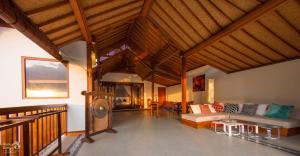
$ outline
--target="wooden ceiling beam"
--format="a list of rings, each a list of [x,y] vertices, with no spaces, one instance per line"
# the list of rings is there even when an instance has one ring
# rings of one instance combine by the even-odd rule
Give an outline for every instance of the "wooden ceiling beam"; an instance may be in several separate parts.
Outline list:
[[[187,57],[191,56],[193,54],[198,52],[202,50],[208,46],[220,40],[221,38],[231,34],[233,32],[241,28],[248,23],[256,20],[264,14],[272,10],[287,0],[271,0],[273,1],[268,1],[260,5],[255,9],[247,14],[243,16],[228,26],[221,31],[216,34],[212,36],[206,40],[198,44],[192,48],[185,52],[184,51],[184,56]]]
[[[63,47],[63,46],[68,44],[69,43],[82,39],[82,38],[81,34],[80,36],[75,37],[62,42],[62,43],[57,44],[58,47]]]
[[[63,20],[61,19],[67,18],[71,16],[73,16],[73,12],[68,12],[70,13],[67,13],[57,17],[51,19],[38,24],[39,27],[41,27],[52,23],[56,21]],[[106,3],[111,2],[111,0],[106,0],[108,1],[101,2],[96,4],[89,7],[84,8],[84,9],[89,10],[89,9],[93,9],[93,8]]]
[[[149,13],[151,9],[153,4],[153,0],[144,0],[143,8],[142,9],[140,15],[142,17],[146,17]]]
[[[124,44],[125,40],[124,39],[120,39],[122,40],[117,41],[112,44],[109,45],[97,50],[97,56],[101,56],[106,54],[108,52],[114,49],[119,48]]]
[[[35,9],[27,11],[25,11],[25,13],[28,17],[29,16],[45,11],[53,9],[59,7],[66,5],[67,5],[69,4],[67,0],[65,0],[52,4],[48,5]]]
[[[180,50],[178,50],[174,52],[166,57],[162,58],[164,59],[158,60],[160,61],[156,64],[154,65],[158,67],[158,66],[168,61],[169,59],[178,54],[182,51]]]
[[[165,77],[169,77],[175,79],[173,80],[180,81],[181,80],[180,76],[174,74],[169,72],[166,72],[166,71],[159,68],[158,68],[154,70],[154,72],[160,75],[164,75]]]
[[[14,28],[12,26],[8,24],[0,18],[0,27],[1,27]]]
[[[127,23],[131,21],[129,20],[132,20],[136,18],[137,17],[139,16],[136,14],[133,15],[129,16],[121,20],[110,23],[98,28],[94,28],[96,29],[92,30],[92,33],[96,33],[100,30],[103,30],[103,28],[108,27],[111,25],[118,23]]]
[[[57,46],[52,43],[45,34],[40,31],[24,14],[21,10],[8,0],[0,0],[0,18],[10,25],[15,28],[29,38],[38,45],[45,50],[55,58],[60,61],[63,59],[59,53],[59,50]]]
[[[73,11],[75,17],[78,23],[79,27],[84,39],[89,43],[93,42],[92,41],[92,38],[87,26],[86,19],[86,18],[83,11],[82,7],[79,0],[69,0],[71,7]]]
[[[134,1],[129,2],[123,5],[122,5],[115,7],[112,8],[104,11],[102,12],[97,13],[87,17],[88,21],[89,20],[93,18],[96,18],[105,14],[118,10],[124,7],[124,8],[139,2],[138,0],[134,0]]]

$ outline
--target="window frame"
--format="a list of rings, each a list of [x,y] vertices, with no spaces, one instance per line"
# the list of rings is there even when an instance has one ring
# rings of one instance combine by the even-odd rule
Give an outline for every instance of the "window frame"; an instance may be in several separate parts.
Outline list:
[[[68,99],[70,96],[70,92],[69,87],[70,89],[69,82],[69,63],[67,62],[62,63],[66,66],[66,77],[67,85],[66,83],[67,89],[67,96],[63,97],[27,97],[26,88],[26,61],[29,60],[45,61],[56,62],[61,62],[55,59],[49,58],[40,58],[36,57],[22,56],[21,59],[22,78],[22,99]]]

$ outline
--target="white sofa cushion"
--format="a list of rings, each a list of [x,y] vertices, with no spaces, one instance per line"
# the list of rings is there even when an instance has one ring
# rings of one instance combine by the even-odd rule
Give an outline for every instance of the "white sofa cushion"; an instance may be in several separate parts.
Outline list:
[[[181,115],[182,119],[183,119],[196,122],[200,122],[211,121],[218,120],[229,119],[229,114],[225,113],[214,113],[210,114],[183,114]]]
[[[293,128],[300,127],[300,120],[298,119],[278,119],[270,118],[262,116],[253,116],[238,114],[232,114],[226,113],[220,112],[222,113],[203,114],[183,114],[181,115],[182,119],[183,119],[196,122],[201,122],[219,120],[230,119],[248,121],[255,122],[265,124],[276,125],[281,126],[284,128]]]
[[[190,106],[192,110],[193,114],[201,114],[201,110],[199,105],[197,104],[195,105],[190,105]]]
[[[259,104],[257,108],[256,115],[263,116],[265,115],[268,107],[268,104]]]

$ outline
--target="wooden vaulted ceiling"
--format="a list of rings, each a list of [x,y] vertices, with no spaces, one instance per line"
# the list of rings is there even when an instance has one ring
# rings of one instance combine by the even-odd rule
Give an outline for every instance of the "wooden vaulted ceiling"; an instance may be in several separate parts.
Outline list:
[[[181,57],[187,57],[186,69],[191,70],[204,65],[209,65],[228,73],[235,72],[293,59],[299,58],[300,54],[300,2],[296,0],[68,0],[13,0],[14,4],[19,7],[35,26],[46,35],[53,44],[60,47],[77,40],[85,40],[90,43],[94,43],[94,50],[97,51],[98,57],[106,55],[111,50],[120,48],[124,44],[131,47],[106,60],[101,65],[103,73],[122,69],[122,62],[127,59],[131,60],[130,67],[144,79],[150,80],[153,72],[155,82],[168,86],[180,83]]]

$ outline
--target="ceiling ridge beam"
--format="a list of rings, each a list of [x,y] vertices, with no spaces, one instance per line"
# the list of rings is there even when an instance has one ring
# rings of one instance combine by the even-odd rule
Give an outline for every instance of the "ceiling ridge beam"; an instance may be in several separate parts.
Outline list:
[[[29,38],[38,45],[45,50],[55,58],[61,61],[62,59],[61,55],[59,54],[59,50],[57,46],[52,42],[49,39],[45,34],[40,31],[38,27],[31,22],[21,10],[8,0],[0,0],[0,18],[23,34]]]
[[[273,0],[271,1],[267,1],[267,2],[260,5],[255,9],[247,14],[243,16],[228,26],[226,27],[221,31],[212,36],[206,40],[202,42],[191,48],[185,52],[184,51],[184,56],[187,57],[191,56],[193,54],[202,50],[206,47],[216,42],[222,38],[241,28],[248,23],[256,20],[264,14],[272,10],[287,0]]]
[[[153,0],[144,0],[144,2],[140,15],[142,17],[146,17],[149,13],[151,9],[153,4]]]

